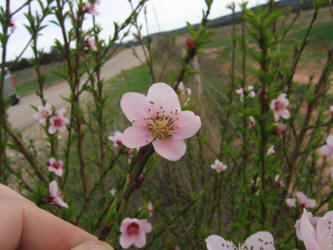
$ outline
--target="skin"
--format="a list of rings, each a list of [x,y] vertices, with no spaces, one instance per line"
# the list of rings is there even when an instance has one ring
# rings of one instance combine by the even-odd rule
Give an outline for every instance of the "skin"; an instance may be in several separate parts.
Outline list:
[[[70,250],[111,250],[114,249],[104,242],[98,241],[96,237],[73,225],[39,208],[33,203],[6,186],[0,184],[0,245],[2,250],[32,250]]]

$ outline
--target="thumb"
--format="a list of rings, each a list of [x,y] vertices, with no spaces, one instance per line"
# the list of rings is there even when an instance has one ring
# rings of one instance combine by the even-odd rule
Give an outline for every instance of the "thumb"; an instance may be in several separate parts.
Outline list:
[[[76,246],[73,248],[70,249],[72,250],[115,250],[112,247],[105,242],[96,240],[93,240],[86,242]]]

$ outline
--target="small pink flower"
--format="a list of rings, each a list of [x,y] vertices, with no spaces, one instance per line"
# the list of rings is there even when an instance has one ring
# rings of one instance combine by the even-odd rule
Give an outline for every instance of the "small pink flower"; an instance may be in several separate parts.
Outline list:
[[[266,153],[267,155],[271,155],[275,153],[275,146],[274,145],[268,148]]]
[[[172,249],[175,250],[180,250],[182,249],[178,246],[176,246]]]
[[[146,220],[145,219],[139,220],[135,218],[131,219],[132,218],[126,218],[122,221],[120,229],[121,233],[120,240],[120,244],[124,249],[128,248],[132,245],[133,245],[138,248],[141,248],[145,246],[146,242],[146,233],[150,233],[152,229],[152,225]]]
[[[292,198],[288,198],[287,197],[286,202],[289,207],[296,207],[296,200]]]
[[[333,235],[333,211],[327,212],[323,217],[319,217],[315,226],[311,221],[311,214],[304,209],[303,213],[300,220],[299,227],[299,237],[303,240],[306,250],[327,250],[332,249]]]
[[[131,164],[133,156],[134,156],[134,149],[130,149],[127,153],[128,157],[128,164]],[[138,152],[138,149],[137,150]]]
[[[286,125],[282,123],[278,123],[277,126],[273,132],[273,134],[279,135],[286,130],[287,126]]]
[[[281,180],[280,182],[279,178],[280,180],[280,176],[278,175],[276,175],[275,178],[275,183],[276,187],[280,188],[285,186],[285,183]]]
[[[66,123],[68,123],[68,119],[64,117],[65,110],[63,109],[62,109],[58,111],[56,116],[52,116],[50,119],[50,126],[48,132],[51,134],[53,134],[57,132],[58,131],[62,132],[66,131]]]
[[[283,93],[279,95],[277,99],[272,100],[271,104],[270,106],[274,113],[274,120],[277,121],[281,118],[280,117],[284,118],[285,119],[289,119],[290,117],[290,113],[288,109],[287,108],[289,104],[289,102],[287,98],[285,97],[288,96],[284,93]]]
[[[214,164],[211,165],[211,168],[214,169],[219,173],[226,170],[227,168],[227,166],[217,159],[216,159],[214,163]]]
[[[183,82],[180,82],[178,89],[179,91],[179,99],[185,104],[183,105],[187,105],[189,102],[190,101],[191,89],[187,88],[185,88]]]
[[[146,208],[149,213],[149,218],[151,218],[153,214],[152,210],[153,212],[153,205],[151,201],[150,200],[146,206]]]
[[[115,196],[115,195],[117,191],[114,187],[113,189],[110,190],[111,195],[114,196]]]
[[[331,136],[328,136],[326,140],[327,144],[321,147],[320,149],[321,153],[325,155],[326,156],[332,156],[333,159],[333,136],[329,135]]]
[[[240,95],[240,100],[242,103],[244,99],[244,95],[245,96],[249,95],[248,96],[253,98],[256,95],[254,91],[254,87],[251,85],[250,84],[247,88],[246,94],[243,88],[238,89],[237,88],[236,93]]]
[[[57,204],[59,206],[66,208],[68,208],[68,204],[66,203],[60,198],[61,192],[58,191],[58,189],[57,182],[54,180],[49,183],[49,191],[48,202]]]
[[[53,172],[58,176],[61,177],[63,173],[63,161],[59,160],[61,161],[57,161],[53,158],[50,158],[47,163],[48,163],[49,167],[48,166],[48,171]]]
[[[98,13],[95,9],[95,4],[91,3],[88,3],[85,8],[84,11],[85,13],[89,13],[94,16],[98,15]]]
[[[94,39],[93,41],[93,39],[89,37],[85,39],[84,42],[85,47],[92,49],[93,51],[97,51],[97,49],[96,44]]]
[[[113,142],[113,146],[116,147],[124,145],[122,144],[121,139],[122,133],[118,131],[115,131],[115,132],[113,136],[109,136],[108,139]]]
[[[252,116],[249,117],[249,121],[248,128],[250,129],[254,128],[256,124],[255,118]]]
[[[122,110],[129,121],[132,122],[132,126],[126,129],[123,133],[121,140],[126,147],[131,148],[138,148],[146,145],[152,142],[154,148],[157,153],[163,157],[171,161],[177,161],[186,153],[186,146],[184,139],[190,138],[201,128],[201,118],[190,111],[181,111],[180,103],[176,92],[168,85],[164,83],[155,83],[149,88],[147,96],[142,95],[144,94],[130,92],[123,95],[120,104]]]
[[[316,205],[316,201],[313,199],[306,198],[308,197],[302,192],[298,191],[296,194],[297,197],[299,201],[301,207],[304,208],[314,208]]]
[[[40,124],[41,123],[45,123],[47,118],[51,115],[51,106],[49,104],[45,104],[45,106],[38,106],[38,112],[33,115],[34,119],[38,120]]]
[[[228,241],[221,237],[217,235],[211,235],[209,236],[205,239],[207,247],[208,250],[225,250],[230,249],[235,250],[239,249],[240,250],[248,249],[259,250],[275,250],[273,236],[268,232],[257,232],[249,237],[244,243],[240,243],[238,248],[230,241]]]
[[[16,26],[13,20],[13,18],[10,18],[8,26],[9,27],[11,28],[11,33],[15,32],[16,28]]]

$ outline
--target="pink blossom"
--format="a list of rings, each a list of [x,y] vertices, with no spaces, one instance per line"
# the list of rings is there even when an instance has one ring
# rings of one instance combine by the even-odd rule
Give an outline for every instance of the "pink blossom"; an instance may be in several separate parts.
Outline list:
[[[56,161],[53,157],[49,159],[47,163],[48,163],[49,167],[48,166],[48,171],[53,172],[58,176],[61,177],[63,173],[63,161]]]
[[[151,201],[150,200],[146,206],[146,208],[149,213],[149,218],[151,218],[153,214],[152,210],[153,212],[153,205]]]
[[[11,33],[15,32],[16,28],[16,26],[13,20],[13,18],[10,18],[8,26],[9,27],[11,28]]]
[[[331,105],[329,109],[332,114],[333,112],[333,105]]]
[[[308,197],[302,192],[298,191],[296,194],[297,197],[299,201],[301,207],[304,208],[314,208],[316,205],[316,201],[313,199],[306,198]]]
[[[93,3],[88,3],[85,8],[84,11],[85,13],[89,13],[94,16],[98,15],[98,13],[95,9],[95,4]]]
[[[45,123],[47,118],[51,115],[51,106],[49,104],[45,104],[45,106],[38,106],[38,112],[37,112],[33,115],[34,119],[38,120],[40,124],[41,123]]]
[[[97,49],[95,40],[93,40],[93,39],[89,37],[85,39],[84,42],[85,47],[92,49],[93,51],[97,51]]]
[[[289,104],[289,102],[287,98],[285,97],[288,96],[284,93],[283,93],[279,95],[277,99],[273,99],[270,106],[274,113],[274,120],[277,121],[281,118],[280,117],[284,118],[285,119],[289,119],[290,117],[290,113],[288,109],[287,108]]]
[[[173,250],[181,250],[181,249],[178,245],[174,247]]]
[[[184,101],[184,105],[187,105],[188,104],[190,100],[191,90],[190,88],[185,88],[183,82],[180,82],[178,89],[179,91],[179,98],[183,103]]]
[[[49,191],[48,202],[57,204],[59,206],[63,207],[68,208],[68,204],[66,203],[60,198],[61,192],[58,191],[58,189],[57,182],[54,180],[49,183]]]
[[[311,214],[304,209],[303,213],[300,220],[299,227],[299,237],[302,239],[306,249],[309,250],[327,250],[332,249],[333,237],[333,211],[327,212],[323,217],[319,217],[315,226],[311,221]]]
[[[281,180],[280,182],[279,178],[280,180],[280,176],[277,174],[275,177],[275,185],[280,188],[285,186],[285,183]]]
[[[145,219],[139,220],[135,218],[126,218],[122,221],[120,229],[121,233],[120,240],[120,245],[124,248],[128,248],[133,244],[135,247],[140,248],[144,247],[146,243],[146,233],[150,233],[152,229],[152,225],[146,220]]]
[[[279,135],[286,130],[287,126],[286,125],[282,123],[278,123],[277,126],[273,132],[274,134]]]
[[[181,111],[180,103],[176,93],[170,86],[164,83],[155,83],[149,88],[147,96],[139,93],[130,92],[124,94],[121,100],[121,108],[128,120],[132,122],[132,126],[126,129],[123,133],[121,140],[126,147],[132,148],[136,148],[144,146],[152,142],[154,148],[157,153],[168,160],[175,161],[179,160],[186,153],[186,146],[184,139],[191,137],[201,128],[201,118],[190,111]]]
[[[128,164],[131,164],[133,156],[134,156],[134,149],[130,149],[127,153],[128,157]],[[138,152],[138,149],[137,150]]]
[[[292,198],[288,198],[287,197],[286,202],[289,207],[296,207],[296,200]]]
[[[230,241],[228,241],[221,237],[217,235],[211,235],[209,236],[205,239],[207,247],[208,250],[238,250],[250,249],[257,250],[275,250],[273,236],[268,232],[257,232],[249,237],[244,243],[240,243],[238,247],[237,247]]]
[[[110,190],[111,195],[114,196],[115,196],[115,195],[117,191],[114,187],[113,189]]]
[[[249,121],[248,128],[250,129],[254,128],[256,124],[255,118],[252,116],[249,117]]]
[[[240,95],[240,101],[243,102],[244,98],[244,96],[248,95],[248,96],[253,98],[256,95],[254,91],[254,87],[251,85],[247,87],[247,89],[246,94],[243,88],[238,89],[237,88],[236,93]]]
[[[271,155],[275,153],[275,146],[274,145],[268,148],[266,153],[267,155]]]
[[[325,155],[326,156],[332,156],[333,159],[333,136],[329,135],[326,140],[327,144],[322,146],[320,149],[321,153]]]
[[[53,134],[57,132],[58,131],[62,132],[66,131],[66,123],[68,123],[68,119],[64,117],[65,110],[63,109],[62,109],[58,111],[56,116],[52,116],[50,119],[50,126],[48,132],[51,134]]]
[[[217,159],[216,159],[214,163],[214,164],[211,165],[211,168],[214,169],[219,173],[226,170],[227,168],[227,166]]]
[[[113,142],[113,146],[116,147],[121,146],[123,145],[121,141],[121,139],[122,133],[119,131],[115,131],[114,135],[113,136],[109,136],[108,139]]]

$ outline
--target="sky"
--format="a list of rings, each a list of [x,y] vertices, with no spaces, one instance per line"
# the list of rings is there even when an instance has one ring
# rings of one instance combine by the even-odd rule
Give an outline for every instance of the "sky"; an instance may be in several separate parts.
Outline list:
[[[150,34],[157,32],[171,30],[184,27],[187,21],[193,24],[200,22],[202,15],[202,10],[207,8],[204,0],[150,0],[146,3],[148,22],[148,29]],[[102,26],[103,30],[101,36],[106,39],[113,33],[113,21],[119,22],[124,21],[129,14],[131,9],[128,0],[100,0],[100,4],[95,6],[98,13],[96,17],[97,22]],[[29,34],[24,26],[27,22],[24,13],[25,9],[15,15],[13,19],[17,27],[10,37],[7,53],[7,60],[13,60],[19,55],[29,40]],[[50,22],[50,18],[46,20],[47,27],[43,30],[42,34],[39,38],[39,44],[46,52],[54,44],[54,40],[62,37],[59,28]],[[226,15],[232,12],[225,6],[231,1],[227,0],[214,0],[209,18],[212,19]],[[26,0],[11,0],[11,9],[12,11],[19,7]],[[143,25],[143,34],[145,35],[147,30],[143,13],[139,17],[139,23]],[[266,0],[249,0],[249,7],[267,2]],[[30,48],[22,55],[25,57],[31,57],[32,54]],[[90,18],[87,14],[87,19],[85,28],[88,28],[91,22]],[[135,4],[139,0],[131,0]],[[243,0],[237,0],[233,2],[240,2]]]

